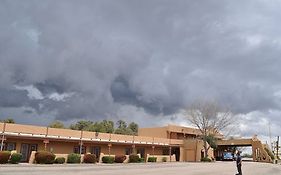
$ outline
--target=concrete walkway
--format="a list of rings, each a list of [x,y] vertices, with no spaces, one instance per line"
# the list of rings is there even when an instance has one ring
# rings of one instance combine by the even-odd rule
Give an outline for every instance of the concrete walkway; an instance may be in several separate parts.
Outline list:
[[[88,165],[84,164],[70,165],[71,164],[63,165],[31,165],[27,164],[13,165],[0,165],[0,175],[175,175],[179,174],[186,175],[234,175],[236,172],[235,162],[226,162],[204,163],[181,163],[153,163],[131,164],[110,164],[112,165],[102,164]],[[281,175],[281,165],[263,163],[247,162],[243,162],[243,175]]]

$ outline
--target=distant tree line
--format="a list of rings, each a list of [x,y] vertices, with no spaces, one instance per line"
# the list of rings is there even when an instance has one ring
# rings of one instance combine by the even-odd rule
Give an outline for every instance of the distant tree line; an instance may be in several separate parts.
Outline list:
[[[14,119],[10,118],[8,118],[6,119],[0,120],[0,122],[5,123],[15,123]]]
[[[137,123],[133,122],[127,124],[127,122],[122,120],[118,120],[116,123],[116,127],[114,126],[114,122],[110,120],[104,120],[99,122],[95,122],[88,120],[82,120],[78,121],[74,124],[72,124],[68,127],[65,126],[63,122],[59,121],[56,120],[49,124],[48,127],[55,128],[63,128],[75,130],[91,131],[96,132],[107,133],[111,133],[129,135],[137,135],[138,133],[138,129],[139,127]],[[10,118],[6,118],[8,119],[4,119],[0,120],[0,122],[5,123],[15,123],[14,119]]]
[[[134,122],[128,123],[122,120],[118,120],[116,123],[116,127],[114,126],[114,122],[110,120],[104,120],[99,122],[95,122],[88,120],[79,120],[81,121],[77,121],[75,124],[71,124],[69,127],[65,127],[63,123],[59,121],[55,121],[49,124],[48,127],[55,128],[68,128],[74,130],[92,131],[94,132],[111,133],[128,135],[137,135],[138,133],[138,124]]]

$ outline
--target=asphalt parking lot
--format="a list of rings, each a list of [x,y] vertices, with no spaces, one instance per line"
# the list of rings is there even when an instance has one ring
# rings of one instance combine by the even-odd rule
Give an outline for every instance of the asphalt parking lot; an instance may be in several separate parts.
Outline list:
[[[235,162],[226,162],[204,163],[187,163],[180,162],[176,163],[153,163],[131,164],[113,164],[109,165],[105,164],[99,164],[91,165],[83,164],[69,165],[71,164],[63,165],[31,165],[27,164],[11,165],[0,165],[0,174],[3,175],[63,175],[61,174],[68,175],[145,175],[168,175],[175,174],[179,173],[185,175],[234,175],[236,172]],[[243,162],[243,175],[281,175],[281,165],[263,163],[247,162]]]

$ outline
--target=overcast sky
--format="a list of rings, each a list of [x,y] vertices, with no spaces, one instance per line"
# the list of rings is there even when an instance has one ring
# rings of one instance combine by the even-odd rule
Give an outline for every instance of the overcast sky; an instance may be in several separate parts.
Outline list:
[[[181,111],[197,99],[211,99],[230,107],[237,120],[237,135],[250,136],[256,134],[265,139],[269,134],[269,122],[273,136],[280,135],[281,115],[281,11],[281,1],[273,0],[158,0],[47,0],[43,1],[33,0],[0,0],[0,120],[11,116],[18,123],[46,125],[54,120],[61,120],[67,124],[82,119],[97,121],[105,119],[135,121],[143,127],[164,125],[170,123],[188,125]]]

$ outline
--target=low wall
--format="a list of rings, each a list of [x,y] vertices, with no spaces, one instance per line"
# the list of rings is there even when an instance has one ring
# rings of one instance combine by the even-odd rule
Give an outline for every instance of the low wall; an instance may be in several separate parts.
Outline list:
[[[171,159],[170,161],[170,156],[168,155],[153,155],[147,154],[146,161],[147,162],[148,162],[148,158],[151,157],[156,157],[156,162],[163,162],[163,158],[165,157],[167,161],[168,162],[172,161],[170,162],[176,162],[176,158],[175,154],[171,155]]]

